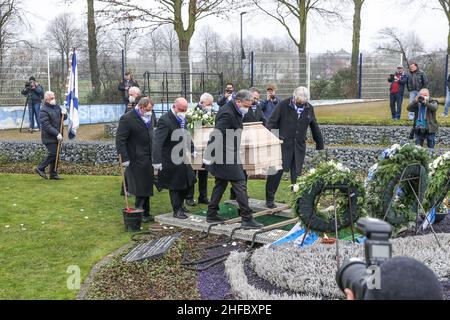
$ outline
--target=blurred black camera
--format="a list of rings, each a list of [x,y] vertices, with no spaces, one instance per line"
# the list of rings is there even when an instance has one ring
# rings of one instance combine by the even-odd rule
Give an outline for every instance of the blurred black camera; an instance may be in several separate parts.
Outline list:
[[[347,288],[352,290],[357,300],[362,300],[367,290],[367,283],[368,277],[373,273],[367,269],[374,266],[378,267],[392,257],[392,244],[388,241],[392,234],[392,226],[386,222],[381,220],[369,218],[363,218],[357,221],[357,230],[368,238],[365,242],[365,262],[359,259],[353,258],[345,261],[336,274],[336,280],[339,287],[342,291]]]
[[[226,90],[226,93],[231,94],[235,91],[233,90]]]
[[[421,96],[419,96],[418,99],[419,102],[423,104],[426,100],[425,97]]]
[[[395,75],[394,74],[390,74],[389,78],[390,82],[394,82],[395,80]]]

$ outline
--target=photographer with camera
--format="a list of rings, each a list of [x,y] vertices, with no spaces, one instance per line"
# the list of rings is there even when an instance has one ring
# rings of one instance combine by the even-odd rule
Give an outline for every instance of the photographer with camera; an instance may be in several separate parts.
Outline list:
[[[32,133],[35,131],[39,131],[41,128],[39,117],[42,101],[44,97],[44,90],[42,86],[36,81],[35,77],[31,76],[28,82],[26,82],[25,87],[21,92],[21,94],[27,97],[27,104],[29,108],[29,119],[30,125],[29,132]],[[37,128],[39,128],[35,130],[35,121],[36,119]]]
[[[336,274],[336,280],[339,287],[345,294],[348,300],[443,300],[443,293],[442,286],[433,271],[417,260],[406,257],[392,257],[392,245],[389,240],[392,233],[392,226],[381,220],[369,218],[363,218],[357,221],[357,228],[360,233],[366,236],[365,247],[365,262],[359,259],[352,258],[345,261]]]
[[[438,107],[438,102],[434,100],[431,100],[429,90],[427,89],[422,89],[419,94],[415,99],[408,107],[408,111],[414,113],[414,125],[413,130],[410,137],[414,135],[416,145],[423,146],[425,140],[427,140],[427,145],[429,149],[434,149],[435,143],[436,134],[438,131],[438,123],[436,118],[436,114]]]
[[[226,104],[235,99],[235,88],[233,84],[231,83],[227,83],[225,93],[221,96],[219,98],[217,102],[220,108],[221,107],[225,106]]]
[[[399,66],[395,74],[391,74],[388,80],[389,83],[391,83],[390,88],[390,104],[392,119],[395,120],[400,120],[402,111],[402,105],[404,96],[405,86],[408,81],[408,76],[404,72],[403,66]]]
[[[409,102],[411,105],[415,100],[419,94],[420,90],[427,88],[429,83],[428,79],[426,75],[423,71],[419,69],[418,63],[411,63],[409,69],[410,72],[408,76],[407,88],[410,93],[410,97]],[[415,115],[411,112],[408,114],[409,120],[413,120]]]
[[[275,87],[276,86],[270,85],[267,88],[267,98],[261,102],[261,106],[264,113],[264,116],[267,122],[269,120],[272,114],[275,110],[277,106],[281,101],[281,99],[276,96]]]

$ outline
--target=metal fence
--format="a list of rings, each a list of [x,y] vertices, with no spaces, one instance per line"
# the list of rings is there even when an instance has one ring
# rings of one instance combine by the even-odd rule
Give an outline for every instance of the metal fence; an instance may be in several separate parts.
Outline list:
[[[189,53],[150,51],[143,49],[133,52],[101,51],[98,56],[102,89],[100,95],[93,96],[88,56],[87,52],[79,52],[78,58],[79,78],[79,96],[81,104],[121,103],[121,96],[117,89],[125,70],[131,71],[141,87],[158,103],[163,103],[184,95],[188,100],[197,101],[202,92],[209,92],[217,97],[222,91],[225,83],[231,81],[239,88],[259,87],[264,94],[267,84],[276,86],[278,95],[284,98],[290,96],[295,88],[301,85],[311,88],[312,99],[333,99],[356,98],[350,89],[353,81],[350,76],[350,54],[344,51],[301,55],[290,52],[248,52],[245,60],[241,60],[241,50],[218,52],[203,52],[193,51]],[[25,99],[20,93],[29,77],[33,75],[46,89],[53,89],[60,100],[64,98],[67,73],[67,63],[59,53],[44,49],[39,52],[27,52],[22,50],[0,58],[0,106],[14,106],[23,105]],[[400,55],[375,55],[361,55],[359,70],[359,97],[367,99],[386,99],[389,94],[387,78],[402,61]],[[446,67],[448,59],[447,54],[436,53],[415,58],[430,78],[430,88],[434,96],[445,96]]]

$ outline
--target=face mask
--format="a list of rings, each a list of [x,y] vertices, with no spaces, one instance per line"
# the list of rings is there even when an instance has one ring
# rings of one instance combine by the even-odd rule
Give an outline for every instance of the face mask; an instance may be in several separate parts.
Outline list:
[[[212,106],[204,106],[204,109],[209,112],[212,110]]]
[[[131,96],[129,98],[129,102],[131,103],[135,103],[136,99],[135,97]]]
[[[248,108],[242,107],[240,107],[240,111],[242,114],[243,115],[249,114],[247,113],[249,112]]]
[[[152,116],[152,111],[144,113],[144,117],[149,118],[153,117]]]
[[[49,104],[52,105],[56,105],[56,99],[54,99],[50,101]]]
[[[186,117],[186,113],[184,112],[179,112],[181,113],[177,113],[177,116],[182,119],[185,119]]]

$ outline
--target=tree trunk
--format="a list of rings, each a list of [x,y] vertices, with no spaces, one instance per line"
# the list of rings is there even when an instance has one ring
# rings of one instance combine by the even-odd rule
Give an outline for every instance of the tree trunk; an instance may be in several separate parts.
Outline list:
[[[99,70],[97,58],[97,47],[96,28],[95,21],[94,0],[87,0],[88,14],[88,38],[89,56],[89,60],[91,75],[91,79],[94,96],[97,97],[100,95],[101,89],[100,75]]]
[[[363,0],[354,0],[355,10],[353,20],[353,34],[352,45],[351,68],[351,89],[350,93],[352,96],[352,98],[358,98],[358,76],[360,49],[360,44],[361,22],[361,13],[363,4]]]
[[[305,0],[300,0],[299,8],[300,18],[299,22],[300,32],[299,53],[304,54],[306,54],[307,42],[307,26],[308,12],[306,6]]]
[[[182,84],[182,91],[185,98],[188,98],[188,92],[190,88],[190,71],[191,73],[189,60],[190,58],[189,53],[190,39],[188,40],[181,39],[179,42],[179,47],[180,53],[179,51],[180,67],[180,72],[187,75],[186,76],[185,80]]]
[[[450,56],[450,20],[449,22],[449,28],[448,37],[448,41],[447,54],[449,54]]]

